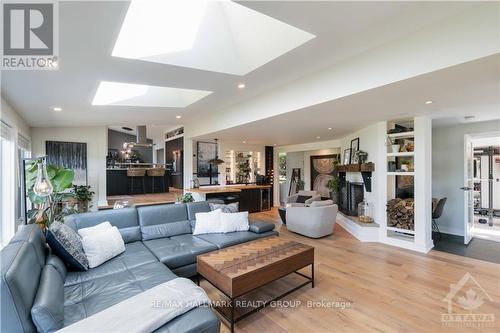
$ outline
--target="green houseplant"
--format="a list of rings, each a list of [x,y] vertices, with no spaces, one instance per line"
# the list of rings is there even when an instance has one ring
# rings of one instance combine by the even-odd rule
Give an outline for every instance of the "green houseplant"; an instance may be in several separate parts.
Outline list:
[[[86,212],[89,210],[90,206],[89,204],[92,200],[93,196],[95,192],[90,190],[91,186],[79,185],[73,185],[72,192],[74,196],[78,203],[78,212]]]
[[[179,195],[177,198],[177,202],[180,203],[188,203],[193,202],[195,201],[191,193],[186,193],[182,195]]]
[[[338,204],[339,199],[340,185],[340,179],[338,175],[337,166],[339,163],[339,161],[335,160],[333,162],[334,171],[333,169],[333,174],[332,178],[328,181],[326,185],[327,187],[330,191],[330,197],[334,203],[334,204]]]
[[[27,196],[34,207],[28,211],[27,215],[28,223],[38,223],[42,229],[47,228],[53,221],[62,221],[63,217],[75,212],[74,208],[69,204],[73,198],[73,194],[66,191],[72,187],[72,183],[74,179],[74,171],[70,169],[49,164],[46,168],[48,177],[53,187],[53,192],[47,197],[43,197],[39,196],[34,192],[34,188],[37,176],[38,168],[41,168],[43,163],[41,159],[35,162],[26,166],[26,182]]]

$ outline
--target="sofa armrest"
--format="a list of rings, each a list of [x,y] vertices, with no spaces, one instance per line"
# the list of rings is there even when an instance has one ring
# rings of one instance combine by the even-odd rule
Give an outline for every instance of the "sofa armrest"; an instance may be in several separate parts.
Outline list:
[[[306,206],[307,205],[310,205],[312,202],[317,201],[321,201],[321,196],[319,193],[318,195],[314,195],[309,199],[305,201]]]
[[[274,230],[275,226],[273,223],[261,221],[253,221],[249,223],[249,231],[259,234]]]
[[[296,202],[299,195],[297,194],[293,194],[295,195],[292,195],[288,197],[287,196],[286,203],[294,203]]]

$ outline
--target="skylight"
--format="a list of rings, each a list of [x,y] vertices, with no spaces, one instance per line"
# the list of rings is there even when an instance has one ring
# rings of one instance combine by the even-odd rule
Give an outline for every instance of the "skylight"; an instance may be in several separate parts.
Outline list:
[[[125,83],[101,81],[93,100],[92,105],[109,105],[132,106],[155,107],[185,107],[195,102],[212,93],[211,91],[196,90],[154,86]]]
[[[152,0],[148,1],[132,0],[114,47],[112,56],[127,58],[238,75],[244,75],[314,38],[314,35],[239,4],[232,1],[187,0]]]

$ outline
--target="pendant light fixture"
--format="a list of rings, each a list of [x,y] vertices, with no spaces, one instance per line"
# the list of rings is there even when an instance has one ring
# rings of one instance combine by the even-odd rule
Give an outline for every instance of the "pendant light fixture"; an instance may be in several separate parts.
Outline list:
[[[47,173],[46,160],[44,157],[38,165],[37,175],[35,183],[33,190],[35,194],[41,197],[46,197],[53,193],[53,187]]]
[[[220,165],[226,162],[218,157],[218,139],[214,139],[216,146],[216,155],[214,159],[209,160],[209,164],[214,165]]]

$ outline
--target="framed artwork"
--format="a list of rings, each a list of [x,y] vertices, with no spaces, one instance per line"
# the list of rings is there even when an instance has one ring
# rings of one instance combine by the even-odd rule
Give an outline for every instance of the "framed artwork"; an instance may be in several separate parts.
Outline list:
[[[216,158],[217,144],[212,142],[205,142],[197,141],[197,178],[208,178],[208,185],[216,184],[218,180],[218,165],[210,165],[209,161]]]
[[[331,154],[333,155],[310,156],[311,170],[311,190],[317,191],[322,197],[328,198],[330,195],[330,191],[327,186],[328,181],[333,178],[334,174],[334,166],[333,161],[340,161],[340,154]]]
[[[350,148],[350,164],[358,164],[358,157],[356,153],[359,149],[359,137],[352,140],[351,139]]]
[[[87,143],[73,142],[46,141],[46,146],[47,164],[51,164],[71,169],[73,170],[75,175],[73,182],[74,185],[88,185],[87,170]]]
[[[343,155],[343,164],[346,165],[350,164],[351,154],[351,149],[349,148],[350,149],[345,149]]]

